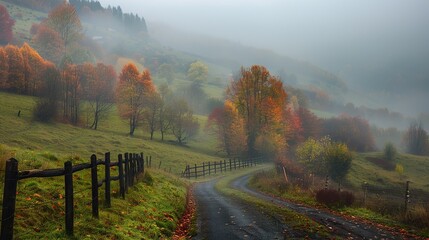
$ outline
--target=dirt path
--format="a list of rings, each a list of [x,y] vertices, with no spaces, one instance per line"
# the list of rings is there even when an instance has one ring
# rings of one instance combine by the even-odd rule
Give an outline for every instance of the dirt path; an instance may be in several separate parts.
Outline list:
[[[283,234],[285,229],[279,221],[263,212],[259,212],[250,205],[238,201],[222,195],[215,190],[214,186],[217,181],[214,180],[196,185],[194,191],[194,195],[197,201],[198,221],[198,234],[194,239],[251,239],[284,239]]]
[[[398,233],[393,232],[382,229],[374,225],[355,220],[347,219],[343,217],[335,215],[331,213],[297,204],[279,199],[262,193],[252,189],[247,186],[250,176],[251,175],[245,175],[234,180],[230,185],[234,188],[240,190],[259,198],[271,202],[275,204],[289,208],[299,213],[306,215],[315,221],[328,227],[332,231],[332,235],[343,238],[350,239],[404,239],[405,236],[398,232]]]
[[[237,200],[221,194],[215,188],[216,180],[197,184],[195,188],[194,194],[197,201],[198,221],[198,235],[192,239],[287,239],[304,237],[299,233],[295,232],[282,223],[276,216],[271,216],[267,213],[262,212],[253,206],[246,202]],[[317,222],[328,227],[331,231],[333,237],[344,239],[404,239],[404,235],[381,229],[374,225],[348,219],[320,210],[311,208],[272,197],[249,188],[247,185],[250,175],[246,175],[237,178],[231,182],[231,187],[249,194],[256,197],[280,206],[289,208],[295,211],[308,216]]]

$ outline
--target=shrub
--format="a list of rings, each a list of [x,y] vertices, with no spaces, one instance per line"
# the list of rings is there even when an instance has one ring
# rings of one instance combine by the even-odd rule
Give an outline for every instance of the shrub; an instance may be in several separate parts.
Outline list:
[[[45,100],[40,100],[37,104],[34,109],[33,114],[35,120],[42,122],[49,122],[53,120],[57,114],[57,106],[56,102],[49,101]]]
[[[355,199],[354,194],[350,192],[346,191],[339,191],[331,189],[323,189],[316,192],[316,198],[317,202],[327,205],[329,207],[339,207],[350,206],[354,203]]]
[[[396,148],[393,144],[389,142],[389,143],[386,144],[384,150],[384,155],[385,159],[389,161],[393,161],[397,154],[397,152]]]

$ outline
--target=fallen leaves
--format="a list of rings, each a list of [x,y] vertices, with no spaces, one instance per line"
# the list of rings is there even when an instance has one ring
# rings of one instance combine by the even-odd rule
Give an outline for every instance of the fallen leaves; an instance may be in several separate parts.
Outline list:
[[[182,216],[177,225],[177,227],[173,235],[172,239],[175,240],[179,240],[186,239],[189,234],[189,233],[191,226],[193,217],[194,219],[196,209],[196,205],[192,190],[192,186],[188,188],[187,197],[187,205],[185,211]]]

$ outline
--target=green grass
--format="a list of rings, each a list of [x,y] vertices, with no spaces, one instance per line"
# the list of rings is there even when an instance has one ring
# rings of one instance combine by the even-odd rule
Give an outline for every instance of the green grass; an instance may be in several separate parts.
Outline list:
[[[101,122],[97,131],[85,128],[85,120],[78,126],[60,123],[40,123],[32,120],[32,109],[35,103],[35,98],[5,93],[0,93],[0,167],[0,192],[2,192],[4,162],[11,157],[15,157],[19,162],[19,169],[49,169],[63,166],[64,161],[72,160],[73,164],[85,162],[89,162],[91,154],[95,153],[101,159],[108,150],[112,155],[112,161],[116,161],[117,154],[127,152],[141,152],[152,157],[152,167],[149,171],[154,183],[150,185],[141,182],[130,190],[124,201],[115,196],[112,200],[112,209],[100,208],[100,220],[91,219],[91,210],[90,171],[84,171],[74,174],[76,212],[75,225],[75,235],[77,239],[99,239],[103,238],[124,239],[128,238],[139,239],[152,239],[169,238],[174,230],[176,222],[184,210],[185,204],[187,183],[178,178],[178,174],[189,164],[199,164],[203,162],[221,160],[214,149],[215,141],[202,130],[197,137],[197,141],[192,141],[186,146],[177,145],[171,136],[167,136],[166,141],[162,142],[158,133],[155,136],[155,140],[150,141],[148,132],[142,128],[138,129],[134,137],[127,136],[128,128],[127,122],[119,118],[116,110],[112,109],[107,119]],[[18,189],[15,234],[18,239],[37,238],[64,238],[64,192],[63,177],[45,179],[27,179],[19,181]],[[104,194],[102,187],[99,193],[101,204],[103,204]],[[197,116],[202,125],[206,120],[205,116]],[[112,190],[119,191],[115,181],[112,185]],[[99,179],[103,178],[101,166],[99,172]],[[112,175],[117,175],[116,170],[112,170]],[[171,175],[162,170],[171,171]],[[21,109],[21,116],[16,115]],[[158,169],[161,161],[161,170]]]
[[[75,204],[74,235],[75,239],[158,239],[171,237],[177,222],[184,210],[186,190],[186,184],[176,177],[150,169],[148,174],[153,178],[153,184],[146,184],[143,178],[140,183],[130,188],[125,200],[116,196],[112,198],[112,208],[103,208],[103,200],[100,203],[100,215],[98,220],[91,217],[91,192],[88,188],[87,178],[90,173],[74,174],[74,182],[77,182],[74,197]],[[18,239],[50,239],[65,238],[64,227],[64,200],[62,194],[62,181],[54,178],[50,179],[27,179],[19,182],[14,230],[14,236]],[[99,198],[103,199],[104,193],[100,190]],[[117,190],[117,184],[113,183],[112,190]],[[50,186],[46,184],[49,180]]]
[[[418,156],[407,154],[398,154],[393,163],[403,165],[404,169],[403,175],[395,171],[388,171],[374,164],[366,159],[367,157],[379,158],[383,158],[383,154],[380,152],[374,152],[372,153],[356,153],[352,162],[352,167],[347,177],[347,182],[352,186],[356,188],[361,188],[363,182],[366,182],[372,186],[387,190],[398,189],[397,191],[401,193],[404,191],[405,181],[411,181],[410,185],[411,189],[429,193],[429,175],[427,174],[429,170],[429,156]]]
[[[59,123],[48,124],[32,121],[32,109],[35,103],[35,98],[4,93],[0,93],[0,137],[0,143],[8,146],[18,160],[23,161],[33,159],[37,161],[46,159],[40,154],[46,152],[54,154],[57,159],[64,160],[77,156],[83,161],[87,162],[92,154],[96,154],[101,158],[105,152],[110,151],[114,160],[119,153],[130,152],[144,152],[144,154],[152,156],[153,165],[158,167],[161,160],[161,168],[179,174],[187,164],[198,164],[204,161],[218,161],[222,158],[216,156],[215,141],[202,130],[196,138],[197,141],[190,141],[186,147],[175,144],[173,136],[167,136],[164,142],[160,140],[160,134],[156,133],[153,141],[149,140],[149,133],[142,127],[138,128],[133,138],[128,135],[128,126],[126,121],[119,118],[117,111],[113,108],[107,119],[101,122],[98,131],[82,127]],[[205,117],[199,116],[202,127],[205,123]],[[17,116],[17,111],[21,109],[21,117]]]

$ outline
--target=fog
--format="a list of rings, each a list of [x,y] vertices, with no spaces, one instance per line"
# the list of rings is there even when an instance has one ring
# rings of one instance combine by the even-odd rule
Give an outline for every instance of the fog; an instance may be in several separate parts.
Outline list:
[[[429,21],[429,1],[421,0],[328,0],[318,1],[302,0],[296,1],[274,0],[263,1],[257,0],[219,0],[215,1],[201,0],[184,0],[180,1],[166,0],[100,0],[103,5],[121,6],[124,12],[133,12],[145,17],[148,24],[149,34],[162,23],[179,30],[228,40],[248,46],[271,50],[279,54],[312,63],[335,74],[344,80],[352,90],[348,100],[376,107],[386,106],[394,110],[404,112],[411,115],[429,111],[424,104],[429,100],[426,94],[429,87],[429,29],[427,25]]]

